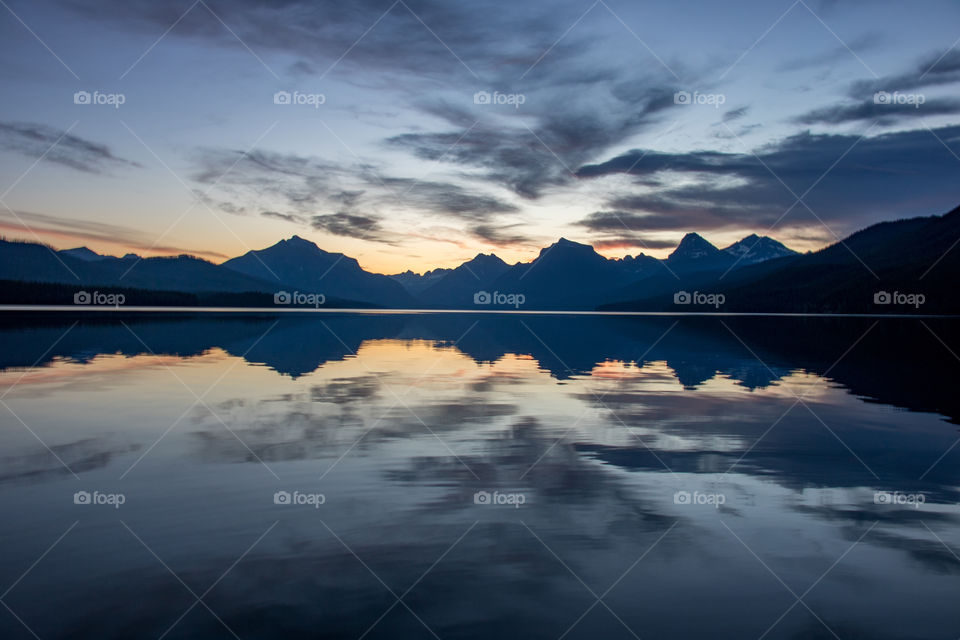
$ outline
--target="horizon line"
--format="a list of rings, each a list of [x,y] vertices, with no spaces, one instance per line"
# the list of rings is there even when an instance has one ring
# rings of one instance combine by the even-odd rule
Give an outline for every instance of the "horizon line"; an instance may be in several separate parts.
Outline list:
[[[314,245],[319,250],[334,256],[339,255],[359,261],[357,257],[348,255],[340,251],[328,251],[315,242],[296,233],[288,237],[283,237],[271,244],[260,249],[250,249],[238,255],[226,257],[218,263],[201,255],[220,255],[207,252],[190,253],[186,252],[148,256],[144,256],[131,251],[121,256],[98,253],[85,244],[62,248],[35,238],[22,238],[0,235],[0,241],[43,246],[56,253],[84,248],[104,258],[122,259],[128,255],[132,255],[140,259],[189,257],[220,266],[231,260],[244,256],[249,253],[263,251],[283,242],[299,239]],[[493,251],[486,253],[481,251],[471,257],[464,259],[453,267],[433,267],[424,271],[416,271],[409,269],[388,273],[377,271],[369,271],[361,265],[361,269],[371,274],[387,276],[401,275],[409,272],[419,276],[438,269],[452,270],[480,256],[495,256],[509,266],[533,263],[540,257],[539,253],[526,261],[506,262]],[[689,230],[671,251],[671,255],[689,235],[697,236],[722,252],[738,243],[755,236],[759,239],[768,238],[799,255],[810,252],[797,251],[771,236],[752,232],[723,248],[719,247],[705,237],[702,233]],[[594,244],[573,240],[561,235],[557,240],[548,245],[539,248],[540,254],[564,240],[571,243],[590,247],[595,252],[608,260],[622,260],[628,257],[636,258],[644,256],[663,261],[668,258],[660,258],[642,251],[638,253],[627,253],[619,257],[610,257],[603,254]],[[824,249],[837,242],[823,244],[817,251]]]
[[[0,304],[0,312],[37,312],[128,313],[222,313],[268,315],[279,313],[367,314],[374,315],[449,314],[580,315],[615,316],[684,317],[798,317],[898,319],[949,319],[960,318],[960,314],[851,313],[752,312],[684,311],[620,311],[574,310],[464,309],[396,308],[325,308],[303,307],[278,308],[272,307],[198,307],[141,305],[100,306],[74,305],[14,305]]]

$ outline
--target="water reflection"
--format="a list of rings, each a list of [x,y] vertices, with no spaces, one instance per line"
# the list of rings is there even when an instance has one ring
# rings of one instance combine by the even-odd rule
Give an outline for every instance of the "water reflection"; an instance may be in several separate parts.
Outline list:
[[[943,345],[960,345],[955,327],[947,321],[765,319],[517,317],[430,314],[276,317],[105,318],[5,320],[0,368],[1,411],[0,504],[3,509],[0,589],[11,611],[0,610],[0,634],[5,638],[153,638],[396,637],[761,637],[957,637],[960,621],[955,605],[960,564],[958,405],[951,388],[960,364]],[[122,508],[72,503],[76,490],[124,493]],[[274,504],[276,491],[323,492],[323,506]],[[476,492],[524,495],[522,507],[475,503]],[[923,496],[924,504],[876,504],[876,491]],[[676,495],[723,495],[723,504],[684,504]],[[19,582],[18,578],[66,531],[70,531]]]

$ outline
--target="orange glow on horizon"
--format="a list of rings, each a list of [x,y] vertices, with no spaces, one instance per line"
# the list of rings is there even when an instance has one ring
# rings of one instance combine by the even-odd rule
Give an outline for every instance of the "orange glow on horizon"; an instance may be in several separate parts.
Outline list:
[[[446,243],[424,239],[413,247],[405,247],[402,255],[392,247],[386,251],[355,251],[368,243],[358,241],[334,242],[328,241],[312,241],[323,250],[356,258],[362,268],[371,273],[390,275],[410,271],[420,274],[439,268],[455,268],[481,254],[495,254],[508,264],[528,263],[536,259],[542,248],[527,244],[500,247],[484,246],[468,249],[459,244],[452,248]],[[253,242],[251,246],[224,246],[202,250],[165,245],[155,246],[108,238],[95,234],[0,222],[0,231],[11,232],[7,239],[35,243],[39,241],[61,250],[84,246],[102,255],[121,256],[132,253],[145,257],[166,257],[188,254],[219,264],[233,257],[272,246],[282,238]],[[628,255],[637,256],[641,254],[661,259],[665,258],[673,251],[673,247],[660,249],[645,248],[629,241],[584,239],[576,241],[592,245],[599,254],[609,259],[618,259]],[[788,233],[778,238],[791,248],[799,252],[818,250],[831,243],[806,236],[793,237]],[[726,232],[715,238],[707,237],[715,246],[722,247],[748,234],[744,232]],[[420,249],[422,253],[414,254],[411,250]]]
[[[229,254],[208,250],[198,250],[165,246],[133,245],[128,242],[103,238],[99,235],[44,228],[33,226],[26,228],[21,225],[0,222],[0,230],[10,231],[16,235],[6,236],[6,240],[48,244],[56,250],[65,250],[84,246],[102,255],[121,257],[131,252],[142,257],[163,257],[187,254],[196,256],[218,263],[230,258]]]

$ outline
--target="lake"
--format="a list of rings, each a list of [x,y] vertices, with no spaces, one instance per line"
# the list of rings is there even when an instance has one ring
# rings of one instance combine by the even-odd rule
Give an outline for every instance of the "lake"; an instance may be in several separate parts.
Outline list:
[[[266,314],[126,314],[7,313],[0,320],[0,630],[3,639],[428,638],[957,638],[960,634],[960,357],[960,323],[948,319],[789,318],[391,313]]]

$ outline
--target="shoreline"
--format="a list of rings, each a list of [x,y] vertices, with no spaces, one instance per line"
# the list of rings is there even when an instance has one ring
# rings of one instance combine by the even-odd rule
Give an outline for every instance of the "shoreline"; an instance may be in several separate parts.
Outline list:
[[[939,314],[863,313],[810,313],[788,312],[653,311],[537,310],[489,309],[433,309],[411,308],[381,309],[359,308],[286,308],[260,307],[200,307],[144,306],[40,305],[0,305],[0,312],[24,313],[35,312],[70,313],[99,313],[103,314],[128,313],[162,314],[166,313],[189,314],[264,314],[268,315],[295,313],[393,315],[442,314],[513,315],[539,315],[667,317],[775,317],[844,318],[951,319],[960,318],[960,315]]]

